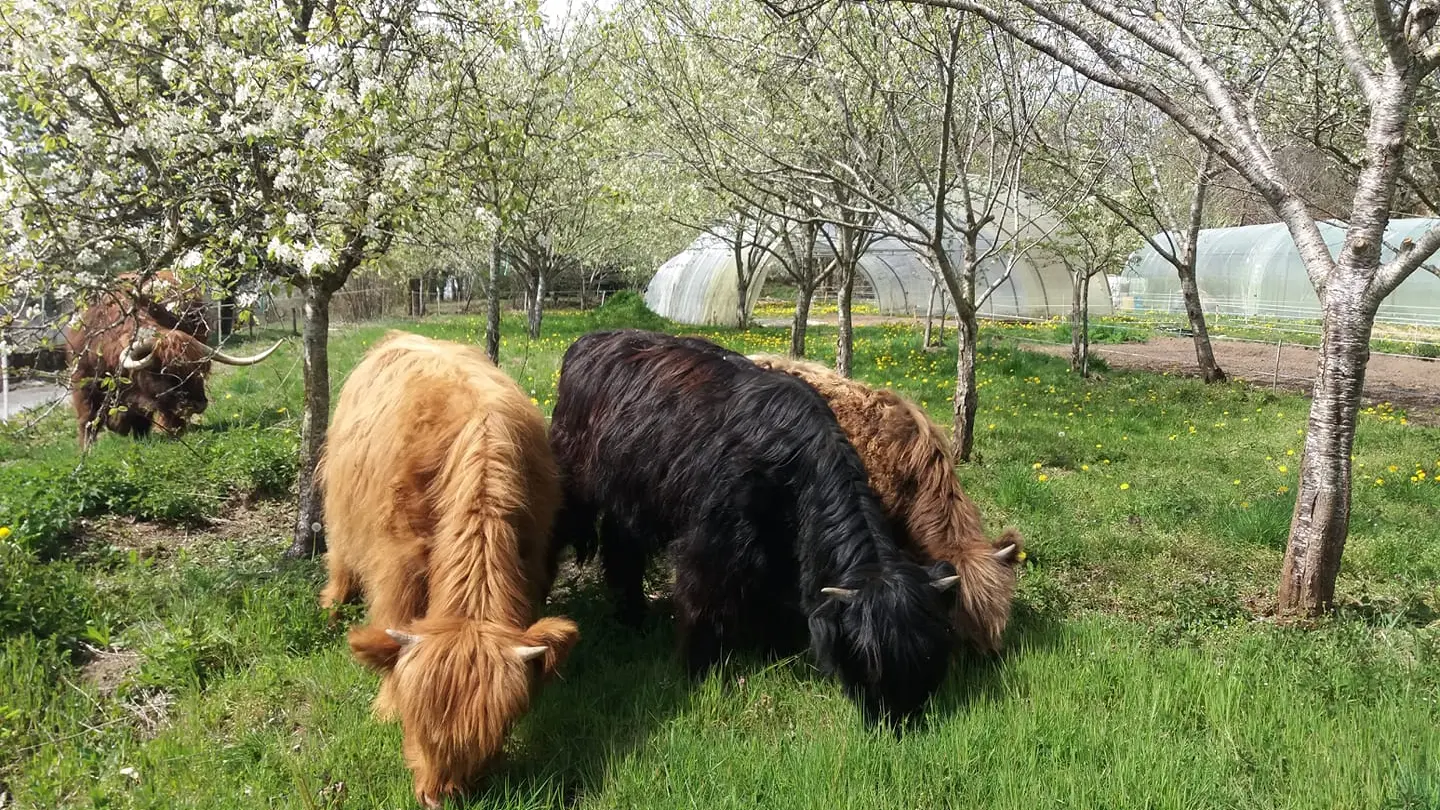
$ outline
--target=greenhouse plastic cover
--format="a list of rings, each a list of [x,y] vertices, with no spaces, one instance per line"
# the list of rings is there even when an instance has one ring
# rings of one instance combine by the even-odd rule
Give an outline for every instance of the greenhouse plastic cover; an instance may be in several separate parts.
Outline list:
[[[980,307],[982,317],[1040,319],[1070,312],[1071,278],[1062,257],[1054,248],[1054,216],[1020,195],[1015,208],[1001,200],[994,222],[981,234],[979,248],[985,252],[999,238],[1022,248],[1013,255],[999,253],[982,262],[975,286],[979,295],[1004,274],[1007,261],[1015,262],[1010,275]],[[654,312],[683,324],[738,325],[735,257],[725,238],[706,233],[660,267],[646,290],[645,301]],[[857,270],[870,283],[879,312],[889,315],[923,315],[929,306],[934,275],[915,248],[896,237],[878,239],[859,259]],[[1111,293],[1103,273],[1092,278],[1088,302],[1092,316],[1112,313]],[[752,308],[769,272],[783,272],[769,255],[751,283],[747,311]],[[951,314],[955,310],[942,284],[933,305],[938,314],[943,303]],[[834,256],[823,236],[817,243],[817,255],[825,262]],[[960,241],[950,241],[948,250],[958,263],[960,256]]]
[[[1196,277],[1203,307],[1208,312],[1231,315],[1318,320],[1321,306],[1290,235],[1283,223],[1201,230],[1196,261]],[[1123,275],[1129,282],[1127,295],[1116,301],[1118,308],[1145,311],[1184,312],[1178,276],[1173,266],[1148,245],[1132,254]],[[1440,278],[1422,267],[1413,273],[1381,305],[1376,320],[1394,323],[1440,326]],[[1395,247],[1407,239],[1416,239],[1440,221],[1426,218],[1392,220],[1387,229],[1381,261],[1392,259]],[[1343,227],[1324,221],[1318,226],[1333,256],[1338,254],[1346,234]],[[1154,239],[1165,245],[1166,234],[1159,234]]]

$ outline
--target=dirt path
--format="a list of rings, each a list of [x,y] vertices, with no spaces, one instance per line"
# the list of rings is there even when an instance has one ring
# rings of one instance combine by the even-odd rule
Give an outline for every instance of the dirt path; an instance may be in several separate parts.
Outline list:
[[[1388,402],[1407,411],[1408,421],[1429,425],[1440,425],[1440,361],[1375,354],[1367,365],[1365,392],[1368,403]],[[1282,346],[1277,373],[1275,346],[1266,344],[1222,339],[1213,342],[1217,361],[1231,378],[1247,382],[1257,387],[1275,386],[1288,391],[1308,394],[1313,384],[1319,352],[1314,348],[1296,345]],[[1156,337],[1145,342],[1114,345],[1091,345],[1092,353],[1103,358],[1111,367],[1198,376],[1193,343],[1189,338]],[[855,315],[852,320],[857,327],[900,323],[923,324],[923,319],[877,315]],[[1069,345],[1022,341],[1022,345],[1031,350],[1068,358]],[[756,321],[768,326],[787,327],[790,319],[768,318]],[[830,325],[833,320],[810,320],[811,325]],[[954,330],[952,320],[946,329]]]
[[[1369,402],[1387,401],[1408,411],[1410,421],[1440,425],[1440,361],[1373,354],[1366,369],[1365,395]],[[1230,377],[1262,388],[1276,382],[1278,388],[1309,394],[1316,372],[1318,353],[1314,348],[1288,345],[1281,348],[1277,379],[1276,347],[1257,343],[1217,340],[1213,345],[1217,361]],[[1092,353],[1101,357],[1113,368],[1137,369],[1176,374],[1198,375],[1193,342],[1186,338],[1154,338],[1144,343],[1092,346]],[[1026,343],[1027,347],[1043,353],[1068,357],[1069,345]]]

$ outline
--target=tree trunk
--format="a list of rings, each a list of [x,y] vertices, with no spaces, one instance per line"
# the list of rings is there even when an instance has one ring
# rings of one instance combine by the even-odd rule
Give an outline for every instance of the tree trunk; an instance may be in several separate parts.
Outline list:
[[[1080,296],[1080,318],[1081,364],[1080,371],[1082,378],[1088,378],[1089,343],[1088,328],[1088,302],[1090,279],[1094,276],[1089,276],[1082,282]]]
[[[320,279],[311,279],[304,287],[304,323],[302,343],[304,399],[297,478],[298,492],[298,510],[293,543],[285,556],[294,558],[309,557],[325,552],[322,495],[314,475],[324,445],[330,410],[330,395],[328,365],[328,335],[331,293]]]
[[[492,245],[490,259],[488,283],[486,294],[487,298],[486,313],[486,354],[492,362],[498,364],[499,360],[500,336],[500,300],[498,283],[501,259],[501,248],[497,239]]]
[[[970,461],[972,453],[975,416],[978,408],[978,391],[976,387],[976,352],[978,337],[978,325],[973,311],[966,312],[963,306],[957,316],[957,376],[954,401],[954,426],[953,447],[957,460]]]
[[[1279,590],[1279,609],[1285,615],[1314,616],[1333,605],[1336,581],[1347,535],[1351,492],[1351,455],[1376,307],[1366,303],[1365,276],[1347,268],[1338,268],[1331,274],[1324,301],[1323,340],[1300,468],[1297,496]]]
[[[419,317],[423,311],[423,299],[421,289],[421,280],[418,278],[412,278],[408,280],[408,289],[409,293],[408,297],[407,314],[412,317]]]
[[[740,329],[748,328],[749,324],[748,298],[749,294],[749,278],[746,271],[743,248],[741,240],[736,240],[733,247],[736,265],[736,286],[738,299],[737,304],[737,323]]]
[[[855,262],[847,257],[847,261],[842,265],[837,294],[838,320],[836,356],[836,371],[846,377],[851,377],[853,364],[853,325],[852,308],[855,273]]]
[[[796,306],[792,323],[790,338],[789,357],[802,360],[805,356],[808,319],[814,292],[813,288],[809,288],[802,284],[797,286]]]
[[[237,299],[233,289],[227,285],[219,301],[218,314],[218,339],[222,342],[230,337],[234,331],[237,306]]]
[[[932,281],[932,285],[927,304],[926,320],[923,335],[922,341],[923,348],[928,348],[934,345],[932,341],[933,307],[939,285],[939,281]]]
[[[533,293],[530,297],[529,306],[527,314],[528,326],[528,337],[533,340],[540,338],[543,313],[546,278],[543,271],[537,271],[534,278]]]
[[[1198,363],[1202,377],[1206,383],[1222,382],[1226,380],[1226,375],[1215,360],[1199,295],[1195,269],[1198,251],[1198,240],[1202,222],[1204,203],[1211,177],[1214,160],[1214,153],[1206,150],[1196,181],[1196,186],[1192,200],[1185,244],[1177,267],[1185,309],[1191,327]]]
[[[1083,272],[1073,272],[1072,277],[1071,326],[1070,370],[1085,376],[1084,367],[1085,337],[1084,333],[1085,326],[1082,316],[1083,303],[1082,298],[1088,286],[1088,281]]]

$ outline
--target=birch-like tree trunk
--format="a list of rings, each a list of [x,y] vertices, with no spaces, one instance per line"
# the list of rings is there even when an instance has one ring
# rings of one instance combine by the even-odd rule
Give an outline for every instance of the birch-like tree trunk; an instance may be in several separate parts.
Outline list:
[[[1071,328],[1071,344],[1070,367],[1072,372],[1079,373],[1082,377],[1088,377],[1089,342],[1088,335],[1088,291],[1091,277],[1088,270],[1072,273]]]
[[[922,340],[922,344],[924,348],[929,348],[935,345],[932,339],[932,329],[934,313],[934,305],[939,287],[939,280],[933,280],[927,303],[926,317]]]
[[[499,239],[492,240],[488,273],[488,283],[486,291],[486,330],[485,335],[487,355],[492,362],[498,364],[499,360],[501,315],[500,310],[499,279],[502,251]]]
[[[1176,267],[1179,278],[1184,305],[1192,333],[1198,364],[1203,380],[1208,383],[1223,382],[1228,378],[1215,359],[1199,294],[1196,278],[1196,265],[1198,254],[1198,243],[1207,191],[1213,176],[1214,153],[1206,149],[1197,175],[1184,242]]]
[[[792,324],[790,337],[789,356],[800,360],[805,357],[808,320],[815,288],[802,284],[797,285],[796,304]]]
[[[836,369],[842,376],[851,377],[853,364],[853,323],[852,306],[856,267],[854,257],[846,255],[840,258],[840,263],[838,267],[837,320]]]
[[[329,419],[330,397],[328,362],[328,338],[331,292],[322,278],[307,280],[302,287],[304,320],[302,346],[304,397],[297,476],[298,506],[293,543],[285,556],[295,558],[309,557],[325,552],[323,504],[322,493],[315,479],[315,472],[323,451]]]
[[[544,298],[546,291],[546,275],[542,264],[533,271],[532,288],[527,315],[528,335],[531,340],[537,340],[540,336],[543,316]]]
[[[1376,307],[1367,300],[1365,279],[1358,274],[1335,274],[1327,287],[1323,308],[1323,338],[1300,468],[1297,497],[1280,582],[1279,599],[1282,612],[1313,615],[1333,605],[1337,577],[1348,532],[1351,492],[1351,457]]]
[[[960,304],[957,308],[957,378],[954,399],[952,446],[957,460],[970,461],[973,449],[975,416],[978,409],[978,390],[976,386],[976,351],[978,340],[978,326],[974,311],[965,304]]]
[[[734,256],[736,275],[737,304],[736,321],[739,328],[744,329],[749,327],[749,310],[748,306],[750,275],[746,260],[746,252],[744,248],[743,228],[738,228],[732,240],[732,251]]]

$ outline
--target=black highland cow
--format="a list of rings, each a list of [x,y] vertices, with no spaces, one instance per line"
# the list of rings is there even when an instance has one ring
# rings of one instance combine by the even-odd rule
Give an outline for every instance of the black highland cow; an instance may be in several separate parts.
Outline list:
[[[634,624],[644,613],[642,578],[649,557],[668,544],[676,571],[673,600],[690,674],[703,675],[730,647],[749,646],[779,653],[803,649],[806,624],[810,645],[823,670],[837,674],[869,720],[900,720],[918,712],[944,679],[954,642],[947,616],[953,600],[954,568],[944,562],[925,570],[899,551],[860,461],[823,399],[798,378],[761,369],[742,356],[700,339],[628,330],[591,333],[574,342],[564,357],[550,436],[564,478],[565,500],[552,551],[572,542],[582,563],[593,552],[595,519],[603,514],[599,549],[607,582],[616,591],[622,618]]]

